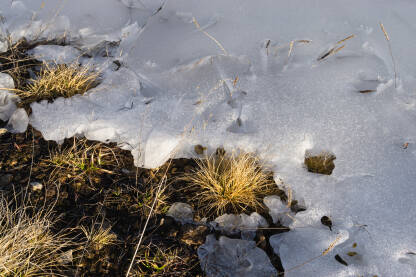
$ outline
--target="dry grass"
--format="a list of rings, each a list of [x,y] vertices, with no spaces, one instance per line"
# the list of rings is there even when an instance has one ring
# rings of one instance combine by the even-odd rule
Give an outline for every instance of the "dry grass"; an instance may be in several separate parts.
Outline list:
[[[13,42],[10,36],[7,39],[8,49],[6,52],[0,53],[0,72],[9,74],[13,78],[16,88],[21,88],[26,85],[26,81],[30,75],[30,68],[40,65],[40,62],[27,55],[26,52],[28,49],[33,47],[33,45],[30,45],[24,38],[14,43]]]
[[[51,64],[44,63],[36,79],[31,79],[29,83],[24,90],[18,91],[19,96],[23,102],[29,103],[41,100],[47,100],[51,101],[59,97],[64,97],[66,98],[71,97],[77,94],[83,94],[90,89],[94,87],[98,84],[98,80],[100,73],[92,70],[91,66],[86,65],[82,66],[77,63],[69,64],[71,65],[61,64]]]
[[[134,270],[131,272],[130,276],[182,276],[183,268],[189,268],[189,266],[178,254],[178,249],[163,249],[154,244],[150,244],[140,250],[136,258]]]
[[[167,186],[163,186],[159,189],[153,185],[149,184],[139,188],[132,187],[132,189],[135,193],[134,201],[139,209],[139,213],[144,217],[153,216],[159,214],[163,214],[167,212],[169,206],[167,202],[169,195],[168,191],[166,190]],[[153,208],[152,214],[151,212],[154,199],[158,199],[157,200]]]
[[[183,180],[187,181],[196,192],[195,199],[205,215],[220,214],[227,212],[233,212],[238,213],[250,208],[254,210],[258,210],[263,208],[262,201],[263,197],[277,191],[277,186],[271,177],[269,172],[265,171],[255,155],[247,153],[233,154],[227,155],[212,155],[204,159],[196,160],[198,167],[195,171],[182,177]]]
[[[397,77],[396,62],[394,58],[392,49],[390,41],[390,38],[386,30],[385,29],[384,25],[380,22],[379,24],[381,29],[384,34],[385,38],[389,48],[389,52],[392,60],[394,73],[394,85],[396,89],[397,87]]]
[[[103,248],[110,245],[116,244],[118,240],[116,234],[112,232],[110,226],[104,228],[103,224],[92,224],[92,226],[90,227],[81,226],[79,227],[84,234],[87,240],[86,245],[86,251],[90,250],[99,251]]]
[[[106,166],[113,165],[118,166],[119,162],[115,153],[111,148],[101,143],[97,143],[89,144],[86,139],[78,139],[74,138],[72,146],[62,149],[58,148],[51,152],[49,158],[46,162],[51,166],[55,167],[51,175],[51,178],[72,178],[73,181],[84,181],[88,180],[91,184],[94,181],[99,181],[99,174],[102,173],[113,174],[113,172],[104,168]]]
[[[14,207],[15,203],[9,202],[2,197],[0,199],[0,276],[57,276],[65,266],[63,259],[67,247],[73,244],[65,237],[63,233],[57,234],[53,233],[51,229],[56,220],[50,211],[33,212],[30,207],[24,206]]]

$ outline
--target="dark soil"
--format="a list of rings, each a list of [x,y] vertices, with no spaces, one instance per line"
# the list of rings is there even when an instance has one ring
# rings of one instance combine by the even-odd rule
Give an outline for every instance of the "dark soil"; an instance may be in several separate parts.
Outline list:
[[[206,235],[212,233],[222,235],[203,223],[182,225],[164,214],[173,202],[185,202],[193,205],[194,210],[198,211],[197,203],[193,203],[191,197],[185,192],[186,184],[176,178],[195,169],[196,163],[190,159],[177,159],[169,161],[157,170],[153,170],[135,167],[130,152],[120,149],[113,144],[103,144],[91,141],[84,141],[85,145],[101,147],[105,150],[111,149],[112,154],[105,157],[110,161],[101,164],[100,166],[79,171],[63,167],[58,167],[50,162],[51,153],[68,149],[81,140],[76,138],[66,139],[62,145],[44,140],[39,132],[30,127],[27,132],[20,134],[7,133],[0,137],[0,193],[12,200],[17,193],[25,192],[31,204],[37,207],[51,206],[60,219],[54,228],[56,232],[65,228],[71,228],[70,236],[79,242],[85,241],[85,236],[78,226],[99,226],[111,228],[111,232],[116,238],[116,242],[93,248],[79,247],[73,250],[73,261],[64,274],[68,276],[124,276],[132,258],[157,188],[161,181],[166,180],[166,188],[146,229],[133,269],[135,276],[203,276],[197,256],[197,248],[204,243]],[[284,228],[280,230],[258,230],[256,238],[257,245],[264,249],[279,272],[284,272],[279,257],[272,252],[268,239],[272,235],[290,230]],[[30,185],[37,181],[43,185],[41,191],[34,191]],[[271,227],[283,227],[272,223],[265,210],[262,214],[268,221]],[[282,191],[281,198],[286,197]],[[0,121],[0,127],[5,124]]]

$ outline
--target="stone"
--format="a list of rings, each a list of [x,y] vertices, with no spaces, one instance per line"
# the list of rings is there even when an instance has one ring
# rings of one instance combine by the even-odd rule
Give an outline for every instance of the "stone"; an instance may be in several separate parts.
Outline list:
[[[0,128],[0,137],[7,133],[9,131],[5,128]]]
[[[43,189],[43,185],[41,183],[37,182],[31,182],[30,184],[32,191],[41,191]]]
[[[334,161],[336,157],[333,153],[326,151],[319,151],[319,152],[312,150],[307,150],[305,153],[305,158],[304,162],[309,172],[317,173],[320,174],[331,175],[335,167]]]
[[[175,202],[169,209],[167,213],[168,216],[172,217],[177,221],[181,222],[182,223],[192,222],[193,220],[193,208],[188,204],[179,202]]]

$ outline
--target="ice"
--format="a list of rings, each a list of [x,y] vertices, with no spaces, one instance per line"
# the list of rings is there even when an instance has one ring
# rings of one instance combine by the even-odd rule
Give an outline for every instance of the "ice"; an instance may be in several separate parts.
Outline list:
[[[17,133],[25,132],[29,123],[29,118],[26,112],[23,108],[17,108],[10,117],[9,122],[8,120],[7,126],[10,131],[10,132]]]
[[[277,272],[270,262],[269,258],[264,251],[257,247],[254,241],[241,240],[237,239],[232,239],[222,236],[217,241],[213,235],[207,236],[205,244],[204,244],[198,248],[198,254],[202,268],[208,276],[212,277],[217,276],[236,276],[247,277],[251,276],[262,277],[276,276]]]
[[[167,215],[173,217],[174,219],[179,221],[183,223],[188,223],[193,221],[193,212],[194,212],[192,208],[189,204],[179,202],[175,202],[169,209],[167,213]]]
[[[226,234],[230,235],[234,235],[240,233],[243,240],[244,239],[251,240],[255,238],[256,231],[258,227],[268,227],[268,222],[259,214],[255,212],[249,215],[245,214],[236,215],[234,214],[225,214],[218,217],[211,223],[215,229],[220,230]]]
[[[9,90],[4,90],[8,88],[13,89],[15,88],[14,83],[14,82],[11,76],[5,73],[0,73],[0,88],[4,89],[0,90],[0,119],[6,122],[17,108],[16,103],[18,101],[18,97],[13,93]]]
[[[81,56],[81,52],[77,49],[71,46],[47,45],[39,45],[27,53],[31,55],[37,59],[42,61],[51,62],[59,64],[71,64],[79,60]]]
[[[281,201],[280,197],[276,196],[277,195],[273,195],[271,196],[266,196],[263,201],[269,210],[269,214],[270,214],[272,218],[274,223],[280,222],[281,225],[288,226],[292,221],[292,217],[291,215],[292,213],[290,209],[286,204]]]
[[[283,180],[307,210],[286,221],[280,217],[289,211],[277,198],[272,201],[270,211],[275,220],[283,220],[292,230],[284,234],[280,248],[282,263],[288,268],[320,254],[337,236],[337,232],[348,232],[348,239],[336,246],[331,253],[288,273],[294,276],[353,276],[375,274],[381,276],[414,276],[415,268],[410,252],[416,251],[414,235],[416,211],[413,206],[416,195],[416,149],[416,93],[416,58],[412,45],[416,45],[414,9],[416,4],[411,1],[347,1],[245,1],[229,0],[193,1],[185,0],[167,1],[160,11],[161,1],[76,0],[67,2],[58,13],[61,1],[49,1],[41,8],[42,0],[2,1],[1,14],[2,42],[8,33],[16,40],[24,36],[28,39],[66,36],[68,44],[92,56],[87,60],[102,71],[102,83],[84,95],[47,102],[33,103],[29,122],[48,139],[59,141],[75,135],[83,135],[90,139],[116,142],[125,149],[131,150],[137,166],[157,167],[171,157],[194,157],[193,146],[201,143],[210,152],[221,146],[227,151],[238,149],[255,152],[273,169],[276,181]],[[309,173],[303,164],[307,149],[323,149],[336,155],[336,168],[330,176]],[[378,25],[382,22],[388,33],[396,67],[396,75],[385,36]],[[318,62],[318,57],[335,45],[344,46],[340,51]],[[334,224],[333,232],[319,222],[322,216],[330,216]],[[358,240],[359,255],[349,256],[352,240]],[[336,253],[348,263],[347,267],[333,259]],[[193,17],[208,35],[196,28]],[[353,39],[336,43],[353,34]]]

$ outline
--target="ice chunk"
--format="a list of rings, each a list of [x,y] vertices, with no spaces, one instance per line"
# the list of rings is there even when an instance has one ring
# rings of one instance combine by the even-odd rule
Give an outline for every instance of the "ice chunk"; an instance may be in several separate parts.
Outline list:
[[[325,272],[337,272],[339,269],[344,270],[339,265],[334,258],[334,254],[337,253],[337,247],[349,239],[349,232],[345,230],[339,230],[336,232],[332,232],[327,228],[325,229],[321,226],[318,227],[311,227],[299,228],[280,234],[270,237],[270,243],[275,253],[279,255],[282,261],[282,264],[286,271],[285,276],[311,276],[309,272],[323,272],[321,268],[325,268]],[[323,255],[323,253],[332,245],[331,249],[334,253]],[[298,267],[300,265],[312,259],[314,259],[306,265]],[[322,276],[329,276],[325,274]]]
[[[151,133],[145,148],[145,154],[144,167],[149,168],[153,168],[157,167],[161,165],[170,158],[174,151],[178,146],[180,142],[180,136],[174,136],[170,134],[160,131],[155,131]]]
[[[11,132],[16,133],[21,133],[26,131],[29,121],[29,120],[28,116],[26,112],[23,108],[18,108],[20,109],[15,110],[11,116],[8,122],[8,127]]]
[[[53,62],[59,64],[70,64],[78,60],[81,56],[81,52],[77,49],[71,46],[49,45],[40,45],[27,52],[28,54],[33,55],[36,59],[48,62]]]
[[[183,223],[192,222],[193,220],[193,208],[188,204],[179,202],[175,202],[169,209],[167,213],[167,215],[173,217],[174,219]]]
[[[229,235],[234,235],[240,232],[243,239],[247,239],[249,240],[254,238],[256,231],[258,227],[268,227],[267,221],[259,214],[254,211],[250,216],[246,214],[235,215],[233,214],[225,214],[218,217],[214,220],[213,224],[215,229],[220,230]]]
[[[283,225],[288,226],[292,221],[291,213],[290,209],[286,204],[281,201],[280,197],[276,196],[277,195],[273,195],[271,196],[266,196],[263,200],[264,204],[269,208],[269,213],[272,217],[274,223],[280,222]]]
[[[255,242],[246,240],[232,239],[222,236],[217,241],[213,235],[208,235],[204,244],[198,248],[198,255],[202,269],[204,270],[207,275],[212,277],[219,276],[259,277],[265,277],[276,276],[277,272],[271,263],[266,253],[261,249],[257,247]]]
[[[19,98],[8,90],[0,90],[0,120],[7,121],[16,109],[16,102],[17,102]],[[15,88],[13,78],[9,75],[4,73],[0,73],[0,88],[11,88],[11,89]]]

